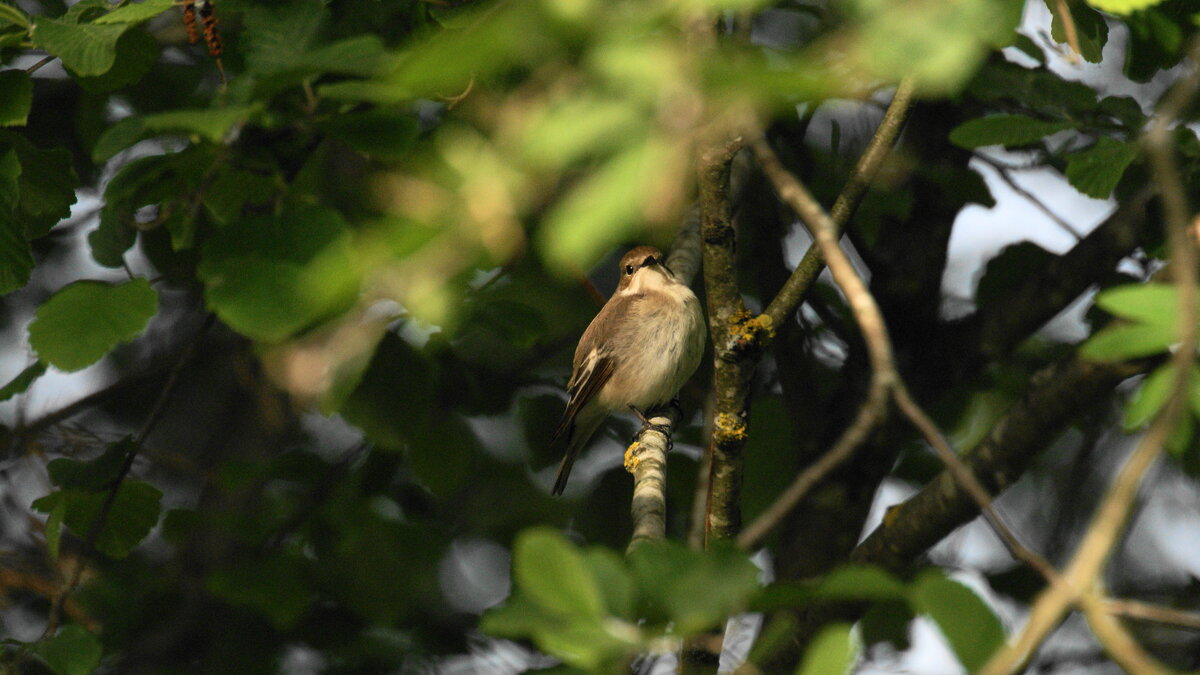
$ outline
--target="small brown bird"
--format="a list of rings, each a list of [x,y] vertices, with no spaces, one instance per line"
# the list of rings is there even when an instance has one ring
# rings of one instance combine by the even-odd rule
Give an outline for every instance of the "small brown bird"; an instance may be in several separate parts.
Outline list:
[[[661,252],[652,246],[639,246],[626,253],[620,261],[620,281],[617,289],[584,332],[574,355],[572,376],[568,384],[569,400],[562,420],[554,433],[554,442],[566,438],[566,449],[552,492],[555,496],[562,493],[576,457],[609,414],[631,408],[641,413],[671,400],[696,369],[703,353],[705,341],[705,324],[699,301],[687,285],[680,282],[665,264]]]

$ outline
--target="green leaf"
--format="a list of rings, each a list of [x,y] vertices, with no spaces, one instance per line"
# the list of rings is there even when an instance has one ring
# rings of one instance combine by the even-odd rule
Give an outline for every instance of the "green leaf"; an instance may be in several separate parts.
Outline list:
[[[1137,143],[1119,141],[1108,137],[1102,137],[1092,146],[1086,150],[1068,155],[1068,161],[1065,173],[1070,184],[1085,195],[1099,199],[1106,199],[1116,187],[1128,166],[1138,155]]]
[[[32,78],[22,69],[0,70],[0,126],[25,126],[32,102]]]
[[[31,249],[20,224],[9,210],[0,207],[0,294],[5,294],[22,287],[28,282],[34,265]]]
[[[73,167],[71,154],[64,149],[41,150],[21,136],[11,132],[0,131],[0,157],[2,157],[6,143],[16,152],[21,168],[18,180],[19,198],[15,216],[22,226],[26,238],[30,240],[43,236],[62,219],[70,215],[71,205],[75,203],[78,180]]]
[[[795,607],[820,600],[853,601],[876,601],[903,600],[909,596],[904,585],[892,575],[878,567],[857,565],[849,565],[834,570],[817,582],[777,582],[762,589],[753,605],[755,610],[762,611]]]
[[[116,56],[116,44],[121,35],[131,26],[126,23],[104,24],[93,24],[89,23],[75,24],[39,15],[33,30],[32,37],[34,45],[61,59],[64,66],[81,75],[92,76],[103,74],[113,66]]]
[[[795,672],[799,675],[840,675],[847,672],[857,659],[858,646],[853,638],[851,623],[835,623],[823,627],[810,643],[800,666]]]
[[[1023,146],[1039,141],[1045,137],[1074,127],[1073,123],[1066,121],[1050,121],[1037,119],[1022,115],[996,115],[967,121],[951,131],[949,137],[954,144],[967,149],[996,145],[1011,146]]]
[[[321,0],[292,0],[282,3],[248,5],[243,14],[245,27],[242,37],[248,69],[253,73],[264,74],[288,69],[310,49],[328,15],[328,11]]]
[[[23,11],[9,3],[4,1],[0,1],[0,27],[9,26],[15,26],[26,30],[30,25],[30,19]]]
[[[929,615],[938,626],[958,658],[968,672],[975,672],[986,663],[989,657],[1003,644],[1005,637],[1001,623],[988,605],[971,590],[959,582],[945,577],[939,571],[922,575],[912,587],[912,601],[917,611]]]
[[[120,23],[136,24],[158,16],[176,4],[176,0],[144,0],[140,2],[127,4],[95,19],[93,23],[97,24]]]
[[[746,608],[752,595],[759,590],[759,570],[742,551],[719,546],[704,552],[692,551],[675,542],[645,542],[634,549],[629,556],[640,593],[653,617],[664,618],[674,623],[674,631],[681,635],[691,635],[720,624],[730,615]]]
[[[1079,357],[1096,361],[1118,361],[1146,357],[1164,352],[1177,340],[1174,329],[1152,324],[1115,324],[1107,327],[1091,336],[1079,349]]]
[[[66,503],[63,501],[59,501],[50,512],[44,528],[44,535],[46,539],[48,550],[52,558],[57,560],[59,556],[63,521],[66,511]]]
[[[997,255],[988,261],[976,291],[976,301],[981,306],[998,306],[1012,297],[1012,293],[1028,280],[1031,275],[1045,268],[1057,256],[1032,242],[1024,241],[1007,246]]]
[[[546,610],[568,616],[600,617],[604,615],[604,607],[596,579],[578,549],[555,530],[547,528],[533,528],[523,531],[516,539],[513,549],[514,578],[521,591]]]
[[[37,361],[25,369],[0,389],[0,402],[6,401],[28,390],[29,386],[41,376],[46,371],[46,366],[42,361]]]
[[[120,486],[95,540],[95,549],[112,558],[123,558],[146,537],[157,522],[161,509],[161,491],[146,482],[126,479]],[[56,509],[64,509],[62,522],[78,537],[84,538],[90,535],[108,497],[108,490],[96,492],[71,489],[64,489],[52,493],[33,502],[32,507],[39,512],[54,513]]]
[[[1105,289],[1096,295],[1095,304],[1113,315],[1150,324],[1156,324],[1168,329],[1174,328],[1177,308],[1177,293],[1174,285],[1159,283],[1147,283],[1143,284],[1129,284]]]
[[[92,93],[107,93],[137,82],[150,71],[158,59],[160,52],[158,44],[152,36],[143,29],[134,29],[128,31],[119,38],[116,44],[116,58],[111,68],[103,74],[96,76],[84,76],[72,71],[75,81],[85,90]]]
[[[204,194],[204,204],[219,223],[224,224],[231,222],[241,217],[244,206],[265,204],[273,198],[279,188],[275,178],[268,176],[226,166],[219,171]]]
[[[357,113],[351,113],[339,116],[322,125],[324,131],[370,158],[398,161],[406,158],[420,131],[419,121],[409,113],[382,109],[378,109]]]
[[[1172,363],[1164,363],[1151,372],[1143,381],[1126,406],[1122,426],[1127,433],[1135,431],[1150,421],[1162,408],[1170,397],[1175,381],[1175,369]]]
[[[311,603],[306,560],[298,555],[280,554],[261,560],[238,562],[234,567],[213,571],[207,581],[207,588],[214,595],[236,605],[246,606],[267,617],[274,626],[281,630],[287,630],[294,626],[309,608]]]
[[[338,212],[314,206],[292,205],[276,218],[265,216],[240,220],[217,232],[204,247],[198,273],[205,286],[207,303],[230,327],[254,339],[270,342],[282,340],[319,319],[352,304],[359,288],[359,275],[349,232]]]
[[[131,437],[127,437],[109,445],[103,454],[89,461],[82,461],[70,458],[56,458],[47,464],[47,471],[52,482],[59,487],[87,491],[99,491],[107,489],[116,479],[128,455],[136,449]]]
[[[145,279],[136,279],[116,285],[95,281],[81,281],[70,284],[57,292],[41,305],[28,329],[30,345],[43,361],[64,371],[79,370],[99,360],[117,345],[131,340],[142,332],[157,309],[157,294]]]
[[[1163,0],[1087,0],[1088,4],[1102,11],[1117,14],[1127,14],[1160,4]]]
[[[20,185],[19,178],[22,172],[22,168],[18,154],[15,149],[8,149],[0,153],[0,211],[14,211],[18,205],[20,197]]]
[[[258,106],[234,106],[225,108],[176,110],[152,115],[129,117],[118,122],[103,133],[97,141],[92,151],[93,160],[98,163],[106,161],[122,150],[146,138],[169,133],[193,135],[215,143],[222,141],[234,126],[248,121],[258,110]]]
[[[540,234],[541,247],[549,262],[562,271],[578,269],[582,262],[595,260],[603,251],[632,234],[643,213],[644,205],[655,177],[667,160],[667,149],[658,143],[648,141],[635,142],[603,165],[557,205],[548,216]]]
[[[102,646],[97,638],[79,625],[71,624],[63,627],[54,637],[42,641],[36,644],[33,651],[58,675],[89,675],[99,664],[102,653]]]
[[[636,599],[636,590],[632,577],[620,557],[608,549],[600,547],[591,547],[584,552],[585,561],[590,569],[603,597],[609,615],[632,620]]]

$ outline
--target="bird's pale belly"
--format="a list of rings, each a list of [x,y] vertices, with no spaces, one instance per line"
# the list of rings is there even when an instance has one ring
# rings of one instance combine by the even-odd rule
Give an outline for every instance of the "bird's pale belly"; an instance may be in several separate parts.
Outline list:
[[[667,314],[674,315],[642,323],[630,336],[632,348],[625,352],[628,357],[614,372],[611,378],[598,394],[601,404],[610,409],[619,410],[632,405],[643,411],[671,399],[694,372],[703,353],[704,339],[703,317],[693,295],[691,302],[683,302]]]

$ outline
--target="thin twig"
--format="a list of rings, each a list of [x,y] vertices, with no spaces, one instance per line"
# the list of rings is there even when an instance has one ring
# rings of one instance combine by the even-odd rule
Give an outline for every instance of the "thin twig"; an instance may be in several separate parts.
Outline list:
[[[982,153],[977,153],[973,156],[992,168],[1000,179],[1012,190],[1045,215],[1057,226],[1073,237],[1078,241],[1083,238],[1084,234],[1080,232],[1070,223],[1053,211],[1043,202],[1019,184],[1011,175],[1012,168]]]
[[[883,118],[873,137],[835,203],[831,213],[834,222],[839,230],[844,227],[858,206],[882,165],[887,154],[894,145],[905,122],[912,103],[914,88],[912,80],[907,78],[900,82]],[[815,245],[810,247],[785,284],[764,312],[775,326],[781,325],[797,308],[805,295],[824,267],[824,259],[820,247]]]
[[[1107,611],[1116,616],[1148,622],[1189,631],[1200,632],[1200,615],[1181,611],[1172,608],[1155,605],[1133,600],[1115,599],[1106,600],[1105,606]]]
[[[1141,647],[1124,628],[1113,614],[1109,612],[1102,590],[1097,587],[1080,595],[1079,604],[1090,627],[1111,658],[1128,673],[1135,675],[1153,675],[1164,674],[1169,671],[1149,655]]]
[[[26,74],[31,74],[55,60],[57,57],[53,55],[49,55],[44,57],[26,69]]]
[[[1016,559],[1024,562],[1040,574],[1050,583],[1057,583],[1058,573],[1045,558],[1024,546],[994,509],[991,496],[971,470],[965,465],[934,423],[912,398],[903,383],[898,377],[893,392],[897,406],[925,438],[954,477],[956,482],[975,502],[1010,554]]]
[[[1066,57],[1071,64],[1078,64],[1081,56],[1081,50],[1077,32],[1077,29],[1066,0],[1055,0],[1055,11],[1063,25],[1066,39],[1071,51]]]

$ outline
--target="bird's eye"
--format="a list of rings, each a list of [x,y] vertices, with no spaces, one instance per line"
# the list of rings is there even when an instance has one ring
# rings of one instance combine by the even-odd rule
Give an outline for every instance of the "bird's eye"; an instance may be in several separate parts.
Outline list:
[[[631,265],[627,265],[625,269],[625,273],[628,275],[632,275],[634,271],[634,267]]]

